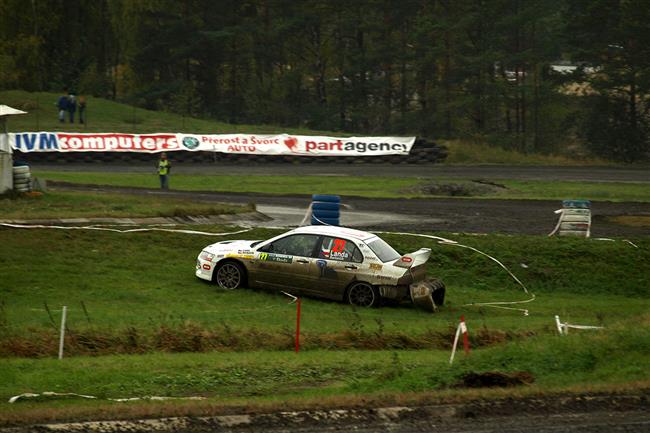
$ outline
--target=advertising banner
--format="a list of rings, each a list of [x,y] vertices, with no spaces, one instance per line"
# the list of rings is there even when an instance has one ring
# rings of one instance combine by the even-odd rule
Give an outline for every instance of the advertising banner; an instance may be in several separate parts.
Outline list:
[[[235,134],[201,134],[167,133],[141,134],[106,133],[27,132],[9,134],[9,143],[13,149],[23,152],[138,152],[151,153],[177,151],[204,151],[226,153],[262,155],[327,156],[359,156],[408,155],[415,141],[415,137],[346,137],[308,136],[283,134],[271,135]]]

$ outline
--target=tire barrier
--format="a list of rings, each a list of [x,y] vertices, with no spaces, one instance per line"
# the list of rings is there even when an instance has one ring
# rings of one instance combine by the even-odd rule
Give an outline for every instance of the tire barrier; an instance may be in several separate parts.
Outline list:
[[[336,195],[313,194],[312,196],[311,213],[311,225],[327,225],[340,226],[340,196]]]
[[[277,163],[300,164],[413,164],[430,164],[445,161],[448,152],[446,147],[429,141],[417,139],[409,155],[360,156],[362,157],[343,156],[329,157],[262,155],[233,154],[206,152],[174,151],[172,155],[174,162],[183,163],[198,163],[205,164],[212,163],[235,164],[254,164]],[[123,164],[136,163],[155,164],[158,155],[132,152],[69,152],[65,153],[53,152],[35,152],[25,153],[15,150],[14,156],[29,163],[114,163]]]
[[[21,163],[17,163],[20,165],[13,165],[13,180],[14,190],[18,192],[30,192],[32,189],[32,185],[31,174],[30,169],[28,165]]]

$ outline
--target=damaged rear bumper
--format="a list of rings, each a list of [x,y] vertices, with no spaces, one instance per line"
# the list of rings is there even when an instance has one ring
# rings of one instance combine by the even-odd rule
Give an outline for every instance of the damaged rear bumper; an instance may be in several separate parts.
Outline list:
[[[409,287],[411,299],[414,305],[419,308],[424,309],[428,311],[435,312],[442,306],[444,302],[445,288],[444,284],[439,280],[433,279],[429,279],[417,283],[411,284]]]
[[[399,302],[409,300],[417,307],[428,311],[435,312],[443,305],[445,294],[445,287],[441,280],[435,279],[429,279],[410,284],[388,285],[378,285],[380,296],[385,299],[391,299]]]

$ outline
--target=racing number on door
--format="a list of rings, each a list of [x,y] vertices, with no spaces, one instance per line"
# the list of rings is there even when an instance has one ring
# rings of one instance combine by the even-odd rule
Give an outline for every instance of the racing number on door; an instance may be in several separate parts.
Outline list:
[[[334,240],[334,244],[332,247],[331,252],[339,252],[337,253],[343,252],[345,247],[346,241],[341,239],[336,239]]]

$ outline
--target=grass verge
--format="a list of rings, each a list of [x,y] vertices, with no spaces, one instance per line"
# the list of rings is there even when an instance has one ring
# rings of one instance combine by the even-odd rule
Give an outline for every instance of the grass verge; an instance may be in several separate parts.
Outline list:
[[[263,176],[197,175],[175,174],[172,180],[173,189],[193,191],[243,192],[284,195],[289,191],[293,194],[333,194],[373,198],[412,198],[449,197],[451,194],[431,194],[423,192],[423,188],[434,184],[477,185],[470,180],[452,180],[441,178],[415,178],[348,176]],[[505,187],[486,190],[475,197],[489,199],[534,199],[557,200],[576,198],[593,200],[650,202],[650,189],[646,183],[581,182],[567,181],[536,181],[498,180]],[[158,188],[158,179],[150,174],[138,173],[126,173],[120,174],[96,172],[67,172],[43,171],[36,169],[34,175],[50,180],[86,184],[108,185],[113,186]]]
[[[72,400],[52,401],[24,401],[11,405],[5,402],[0,403],[0,424],[10,424],[71,419],[185,415],[202,415],[238,411],[250,412],[287,407],[336,407],[375,404],[386,406],[394,402],[423,404],[438,400],[446,403],[470,398],[539,395],[578,389],[648,388],[650,376],[644,366],[650,362],[650,354],[646,349],[650,343],[650,323],[647,315],[641,325],[631,321],[606,331],[565,336],[546,336],[475,351],[466,357],[460,356],[453,366],[448,365],[448,351],[309,351],[296,354],[289,352],[268,352],[189,354],[163,354],[97,357],[77,357],[60,361],[52,359],[5,359],[0,374],[0,395],[5,397],[31,391],[76,392],[106,398],[121,398],[147,395],[184,396],[198,395],[208,398],[195,404],[181,401],[167,403],[122,403]],[[464,379],[469,373],[526,373],[533,383],[509,390],[467,390]]]
[[[592,157],[577,159],[558,155],[526,154],[516,151],[506,150],[497,146],[491,146],[483,142],[470,140],[446,140],[441,142],[447,147],[449,153],[444,163],[451,164],[473,164],[479,162],[483,164],[529,165],[577,166],[582,165],[586,166],[605,165],[612,165],[612,162]]]
[[[46,194],[38,196],[20,195],[4,196],[0,195],[0,219],[4,220],[21,219],[45,219],[101,217],[106,218],[155,217],[167,217],[234,214],[253,211],[254,205],[243,206],[232,204],[208,203],[198,203],[194,200],[175,198],[166,198],[162,200],[158,197],[152,197],[121,194],[50,191]]]

